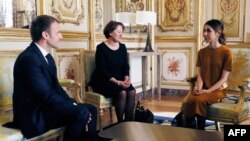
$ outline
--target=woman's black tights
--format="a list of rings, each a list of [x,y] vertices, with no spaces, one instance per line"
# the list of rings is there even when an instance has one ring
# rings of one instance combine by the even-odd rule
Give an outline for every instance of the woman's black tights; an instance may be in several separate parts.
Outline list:
[[[115,99],[114,103],[115,105],[115,109],[118,121],[119,122],[127,121],[131,121],[133,120],[133,116],[135,103],[135,90],[130,90],[132,91],[127,92],[124,90],[120,92]],[[124,120],[124,116],[125,114],[125,118]]]

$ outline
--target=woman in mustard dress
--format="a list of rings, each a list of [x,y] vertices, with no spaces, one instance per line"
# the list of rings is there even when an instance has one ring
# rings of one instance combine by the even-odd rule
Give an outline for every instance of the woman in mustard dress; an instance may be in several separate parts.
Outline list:
[[[225,37],[223,32],[224,26],[222,22],[215,19],[213,19],[206,22],[204,26],[203,33],[204,41],[208,44],[206,47],[199,50],[198,55],[196,67],[197,67],[197,80],[196,85],[193,91],[184,99],[181,110],[186,120],[186,126],[191,128],[191,124],[195,117],[197,118],[197,128],[203,130],[204,130],[205,126],[205,121],[206,113],[208,106],[219,101],[222,98],[226,96],[225,87],[227,86],[226,84],[229,74],[232,70],[232,59],[233,57],[232,52],[225,44]]]

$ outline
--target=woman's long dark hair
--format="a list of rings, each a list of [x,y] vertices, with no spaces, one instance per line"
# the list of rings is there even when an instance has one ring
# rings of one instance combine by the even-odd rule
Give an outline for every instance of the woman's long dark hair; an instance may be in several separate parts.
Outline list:
[[[220,34],[220,36],[218,40],[220,44],[226,45],[224,44],[226,44],[225,39],[224,29],[224,25],[221,21],[216,19],[213,19],[208,21],[204,24],[207,25],[208,25],[212,27],[214,31],[221,33]]]

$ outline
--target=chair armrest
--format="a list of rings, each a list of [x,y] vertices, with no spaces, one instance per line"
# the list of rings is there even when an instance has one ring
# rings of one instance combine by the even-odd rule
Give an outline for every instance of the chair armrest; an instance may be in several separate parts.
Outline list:
[[[75,89],[81,88],[81,84],[77,82],[76,82],[72,79],[59,79],[59,82],[62,87],[71,88],[77,88]],[[75,100],[79,103],[83,103],[80,92],[76,92],[76,95]]]
[[[250,77],[248,78],[246,78],[243,82],[243,84],[246,84],[246,86],[249,90],[250,86]]]
[[[250,77],[248,78],[243,80],[243,82],[239,85],[238,86],[239,90],[240,88],[240,100],[242,98],[244,102],[245,97],[245,93],[246,89],[250,88]]]
[[[76,82],[72,79],[59,79],[59,82],[62,87],[73,87],[77,88],[81,87],[81,84],[77,82]]]
[[[248,79],[243,80],[242,84],[238,85],[238,87],[240,90],[240,94],[239,101],[236,108],[236,111],[240,111],[242,108],[244,104],[245,100],[245,94],[246,88],[249,88],[250,78],[246,78]]]

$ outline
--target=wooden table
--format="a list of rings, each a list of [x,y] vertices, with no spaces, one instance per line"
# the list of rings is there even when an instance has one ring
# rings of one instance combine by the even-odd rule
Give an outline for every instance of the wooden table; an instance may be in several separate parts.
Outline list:
[[[161,100],[161,91],[160,84],[161,78],[160,80],[161,74],[161,53],[159,52],[130,52],[128,53],[129,57],[129,62],[132,57],[141,57],[142,59],[142,89],[143,97],[145,100],[147,95],[146,92],[146,88],[148,81],[147,83],[148,77],[148,61],[147,57],[153,56],[151,57],[156,57],[156,72],[155,70],[156,76],[156,84],[157,90],[158,100]],[[153,78],[154,74],[152,74],[152,76]],[[154,88],[153,86],[152,91]],[[151,68],[150,68],[151,70],[153,69]],[[154,94],[154,92],[151,93]],[[152,77],[151,79],[152,81]]]
[[[224,139],[223,132],[215,131],[205,131],[193,129],[184,128],[167,126],[168,125],[159,125],[146,123],[136,122],[123,122],[121,123],[113,126],[101,132],[99,132],[99,136],[107,138],[112,138],[113,140],[111,141],[223,141]]]

